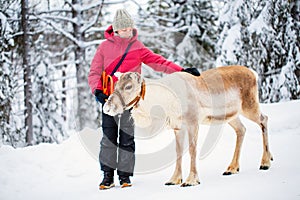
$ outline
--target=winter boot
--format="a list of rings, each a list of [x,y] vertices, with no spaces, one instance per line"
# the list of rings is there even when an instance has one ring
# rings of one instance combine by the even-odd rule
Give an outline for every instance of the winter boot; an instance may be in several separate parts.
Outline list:
[[[100,191],[101,190],[110,189],[110,188],[115,186],[114,183],[114,172],[104,172],[104,177],[102,181],[99,186]]]
[[[127,187],[131,187],[132,186],[129,176],[119,176],[119,180],[120,182],[121,188]]]

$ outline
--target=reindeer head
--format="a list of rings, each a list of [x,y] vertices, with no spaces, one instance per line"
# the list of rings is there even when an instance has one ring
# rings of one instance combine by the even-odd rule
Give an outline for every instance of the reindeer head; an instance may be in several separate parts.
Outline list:
[[[108,101],[104,104],[103,111],[105,113],[109,115],[114,116],[118,114],[122,114],[124,111],[129,109],[136,105],[139,102],[140,98],[143,98],[145,89],[144,82],[139,73],[135,72],[127,72],[120,76],[119,80],[115,86],[114,92],[109,96]]]

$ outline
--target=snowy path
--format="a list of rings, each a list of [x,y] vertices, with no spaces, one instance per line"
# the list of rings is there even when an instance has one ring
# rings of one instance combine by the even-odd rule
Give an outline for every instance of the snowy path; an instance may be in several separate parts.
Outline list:
[[[262,139],[258,129],[253,123],[244,119],[247,131],[242,149],[239,174],[231,176],[221,176],[231,160],[235,143],[235,135],[229,126],[225,126],[220,139],[216,147],[209,156],[197,163],[201,184],[195,187],[181,188],[177,186],[164,186],[164,182],[168,180],[172,174],[175,165],[165,168],[157,172],[137,175],[132,179],[133,187],[122,189],[118,186],[108,191],[99,191],[98,187],[101,177],[97,160],[82,146],[82,137],[92,137],[90,149],[97,151],[99,140],[97,130],[85,129],[79,134],[74,134],[66,141],[60,145],[52,144],[46,144],[20,149],[14,149],[8,146],[1,146],[0,151],[0,199],[4,200],[67,199],[86,199],[90,200],[109,199],[150,199],[208,199],[212,200],[217,199],[245,200],[262,199],[277,199],[300,200],[300,162],[299,158],[300,148],[300,101],[284,103],[261,106],[263,110],[269,117],[270,146],[274,159],[269,171],[258,171],[262,154]],[[185,153],[183,173],[186,179],[189,168],[189,156]],[[137,139],[137,151],[141,148],[140,143]],[[203,138],[200,135],[199,141],[200,145]],[[151,148],[144,145],[144,149]]]

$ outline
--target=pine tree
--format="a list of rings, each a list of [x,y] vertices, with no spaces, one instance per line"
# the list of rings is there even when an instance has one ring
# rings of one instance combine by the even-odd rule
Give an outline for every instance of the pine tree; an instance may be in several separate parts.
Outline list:
[[[239,64],[249,66],[255,66],[252,61],[248,54],[249,50],[251,51],[253,45],[250,40],[251,34],[249,27],[254,20],[259,16],[262,10],[266,4],[266,1],[257,1],[235,0],[227,0],[224,5],[220,12],[219,21],[219,28],[220,34],[217,46],[217,65],[226,65]]]
[[[200,68],[204,70],[210,68],[214,65],[215,56],[216,36],[217,36],[215,22],[217,18],[210,1],[204,0],[190,1],[167,0],[163,1],[149,1],[149,5],[147,9],[147,13],[144,18],[146,21],[142,26],[142,31],[151,31],[158,34],[152,37],[147,34],[141,39],[156,52],[161,54],[168,58],[177,62],[184,67],[188,67],[192,66]],[[154,25],[150,27],[145,25],[150,19]],[[142,11],[140,14],[143,15]]]
[[[297,72],[299,72],[299,40],[299,24],[296,19],[292,14],[293,7],[296,5],[284,0],[272,0],[256,2],[242,0],[240,1],[232,1],[225,7],[224,11],[220,17],[226,19],[219,24],[225,29],[221,36],[218,62],[224,64],[236,64],[245,65],[255,70],[259,76],[259,90],[261,102],[277,102],[283,100],[295,99],[299,98],[299,78],[297,78]],[[229,44],[229,40],[234,41]],[[232,49],[226,48],[228,45]]]
[[[182,14],[183,26],[187,26],[189,27],[187,32],[182,32],[185,36],[181,42],[176,49],[177,51],[175,56],[179,58],[183,62],[179,62],[184,66],[191,66],[201,68],[202,70],[206,70],[215,67],[216,51],[217,32],[216,25],[217,16],[214,11],[211,1],[203,0],[199,0],[197,1],[187,1],[186,5],[182,7]]]
[[[282,3],[288,12],[282,12],[287,18],[285,22],[285,26],[283,30],[283,47],[286,51],[285,52],[285,56],[286,58],[280,74],[279,84],[281,99],[287,100],[294,99],[299,99],[300,97],[300,49],[299,50],[300,42],[300,24],[299,15],[293,15],[294,11],[298,10],[298,14],[300,14],[300,3],[296,4],[296,1],[290,1],[290,3],[284,1],[280,3]]]
[[[266,23],[270,29],[261,34],[262,43],[267,53],[262,56],[259,60],[262,68],[260,76],[262,80],[261,99],[262,102],[276,102],[284,100],[296,99],[300,97],[299,94],[300,90],[299,85],[299,81],[296,74],[297,68],[299,69],[299,61],[297,65],[297,59],[299,59],[299,23],[291,16],[291,5],[288,1],[280,0],[272,0],[266,7],[266,11],[268,15]]]
[[[235,32],[234,39],[239,38],[239,35],[238,18],[236,17],[237,13],[237,8],[233,5],[237,5],[237,1],[240,1],[238,0],[228,0],[224,2],[224,5],[220,11],[219,17],[218,20],[218,30],[220,33],[219,38],[217,44],[217,50],[216,50],[218,57],[216,61],[216,65],[219,66],[226,65],[230,65],[236,63],[236,58],[232,56],[233,51],[229,48],[235,44],[227,38],[232,36],[231,32]]]

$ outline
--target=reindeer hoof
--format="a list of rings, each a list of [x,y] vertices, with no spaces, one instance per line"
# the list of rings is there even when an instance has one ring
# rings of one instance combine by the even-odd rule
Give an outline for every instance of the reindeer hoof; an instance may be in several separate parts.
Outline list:
[[[232,175],[232,172],[228,171],[229,172],[224,172],[223,175],[225,176]]]
[[[198,180],[195,184],[187,183],[180,184],[182,185],[179,187],[187,187],[199,185],[200,183]]]
[[[264,165],[260,166],[260,170],[267,170],[271,167],[267,166],[262,166]]]
[[[188,187],[192,186],[192,184],[184,183],[179,187]]]
[[[174,182],[170,181],[164,184],[168,186],[181,184],[182,183],[182,179],[181,178],[178,182]]]
[[[222,174],[225,176],[229,176],[230,175],[239,173],[240,169],[241,168],[233,169],[235,168],[228,167],[227,171]]]
[[[168,182],[164,184],[168,186],[175,185],[176,185],[176,184],[172,182]]]

